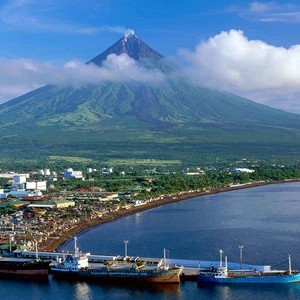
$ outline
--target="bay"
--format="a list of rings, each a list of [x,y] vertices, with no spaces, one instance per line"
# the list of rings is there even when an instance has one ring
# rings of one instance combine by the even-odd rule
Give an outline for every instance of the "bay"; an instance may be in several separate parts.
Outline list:
[[[264,186],[200,197],[170,204],[128,216],[90,229],[78,235],[78,243],[80,250],[94,254],[117,255],[124,255],[124,240],[128,240],[128,254],[133,256],[162,257],[164,247],[168,250],[169,258],[201,260],[219,260],[219,249],[223,250],[229,261],[239,262],[239,245],[243,245],[243,262],[251,264],[270,265],[274,268],[284,269],[288,267],[288,254],[292,255],[292,264],[294,269],[300,269],[299,243],[300,231],[300,183],[286,183]],[[195,282],[186,282],[174,287],[164,286],[144,287],[124,286],[79,282],[60,281],[50,277],[48,283],[41,283],[28,281],[0,280],[0,293],[7,299],[143,299],[295,299],[300,299],[300,284],[272,285],[200,285]],[[73,238],[60,247],[60,250],[73,249]]]

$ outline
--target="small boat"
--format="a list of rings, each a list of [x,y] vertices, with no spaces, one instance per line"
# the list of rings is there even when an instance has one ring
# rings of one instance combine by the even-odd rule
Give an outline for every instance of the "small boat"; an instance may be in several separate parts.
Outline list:
[[[300,282],[300,272],[291,270],[291,258],[289,254],[289,270],[270,270],[266,271],[244,270],[228,270],[227,265],[227,257],[225,257],[225,266],[222,266],[222,261],[220,261],[220,266],[216,268],[212,267],[208,269],[203,271],[199,269],[197,276],[197,282],[230,284],[233,283],[293,283]]]
[[[88,280],[105,281],[116,281],[119,283],[129,282],[134,283],[180,283],[180,275],[184,267],[170,267],[166,265],[166,253],[164,253],[163,265],[152,266],[148,266],[141,262],[134,262],[123,261],[122,263],[116,262],[108,262],[105,264],[97,266],[89,266],[87,255],[80,253],[76,245],[77,237],[74,238],[75,244],[75,251],[74,255],[67,255],[66,259],[51,266],[51,272],[55,278],[63,278]]]

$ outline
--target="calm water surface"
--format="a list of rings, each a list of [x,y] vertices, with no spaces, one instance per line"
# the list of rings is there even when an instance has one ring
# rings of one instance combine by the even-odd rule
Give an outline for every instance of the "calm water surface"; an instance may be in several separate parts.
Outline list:
[[[219,260],[218,250],[222,248],[229,261],[239,262],[239,245],[244,245],[243,254],[243,262],[251,264],[263,264],[270,265],[274,268],[288,268],[287,256],[291,253],[293,269],[300,269],[299,241],[300,235],[300,183],[284,183],[286,184],[271,185],[213,195],[209,195],[167,205],[125,217],[115,221],[96,227],[78,235],[78,243],[81,250],[95,254],[124,255],[124,239],[129,240],[128,249],[128,254],[136,256],[162,257],[164,248],[168,249],[170,258],[202,260]],[[200,285],[194,282],[186,282],[176,286],[132,287],[79,282],[60,281],[50,278],[48,283],[5,280],[0,280],[0,295],[5,295],[5,299],[152,299],[248,299],[300,299],[300,284],[280,285]],[[60,249],[73,249],[73,239],[62,245]]]

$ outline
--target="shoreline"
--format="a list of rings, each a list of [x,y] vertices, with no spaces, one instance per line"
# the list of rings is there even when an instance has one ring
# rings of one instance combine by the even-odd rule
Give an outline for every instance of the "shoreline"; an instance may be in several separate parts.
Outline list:
[[[213,188],[206,191],[184,192],[179,193],[165,196],[161,199],[152,201],[142,205],[119,211],[114,212],[101,218],[91,220],[87,220],[75,227],[66,232],[61,236],[57,239],[49,239],[44,242],[41,247],[41,250],[48,251],[55,251],[59,247],[69,240],[71,237],[81,233],[99,225],[116,220],[125,216],[148,210],[157,207],[168,204],[203,196],[216,194],[226,192],[267,185],[294,182],[300,182],[300,179],[294,179],[290,180],[276,181],[262,182],[258,182],[250,184],[244,184],[236,186],[229,187]]]

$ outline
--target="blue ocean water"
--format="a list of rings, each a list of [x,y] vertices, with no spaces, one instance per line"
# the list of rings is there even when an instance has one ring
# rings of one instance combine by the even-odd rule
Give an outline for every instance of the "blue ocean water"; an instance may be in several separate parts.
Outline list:
[[[243,263],[270,265],[274,268],[279,268],[283,269],[288,267],[288,254],[291,254],[293,269],[300,269],[299,241],[300,235],[300,183],[285,183],[252,188],[200,197],[167,205],[124,217],[115,221],[90,229],[78,235],[78,243],[80,250],[95,254],[118,255],[124,255],[124,239],[128,240],[128,254],[136,256],[163,257],[163,248],[167,249],[170,258],[202,260],[219,260],[219,249],[223,250],[229,261],[239,262],[239,245],[243,245]],[[249,299],[300,299],[300,284],[272,285],[205,285],[194,282],[186,282],[176,286],[123,286],[95,283],[60,281],[50,277],[48,282],[44,283],[28,281],[0,280],[0,295],[5,295],[4,299],[141,299]],[[59,249],[73,249],[73,240],[71,239]]]

